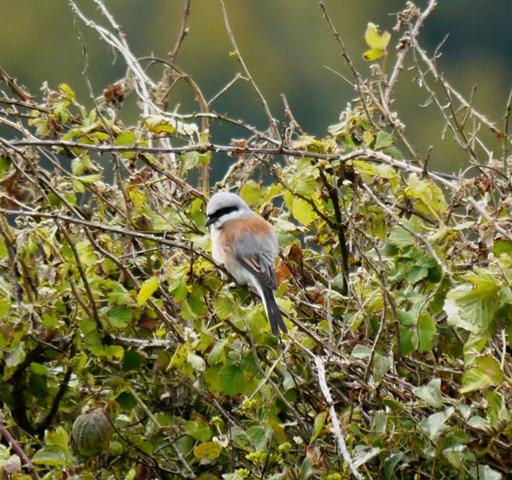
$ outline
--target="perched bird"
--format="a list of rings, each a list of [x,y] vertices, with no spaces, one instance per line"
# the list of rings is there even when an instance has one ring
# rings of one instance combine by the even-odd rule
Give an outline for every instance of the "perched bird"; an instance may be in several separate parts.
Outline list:
[[[276,236],[271,225],[256,213],[252,211],[244,201],[236,194],[224,191],[219,191],[212,196],[207,206],[207,220],[205,225],[211,227],[212,245],[212,254],[215,261],[223,265],[230,274],[241,284],[246,284],[254,286],[262,300],[273,334],[279,336],[279,329],[287,333],[287,329],[273,293],[278,288],[274,268],[274,261],[278,253],[278,244]]]

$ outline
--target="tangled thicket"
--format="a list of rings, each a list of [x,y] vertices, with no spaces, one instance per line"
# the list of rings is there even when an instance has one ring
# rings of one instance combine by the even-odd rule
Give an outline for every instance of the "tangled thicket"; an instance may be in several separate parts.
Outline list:
[[[104,26],[89,18],[70,0],[81,42],[80,28],[91,28],[125,60],[128,73],[85,107],[69,85],[47,86],[38,99],[1,68],[0,125],[10,133],[0,140],[0,433],[0,478],[246,479],[441,478],[499,479],[511,475],[512,407],[510,352],[512,337],[512,200],[508,161],[510,99],[500,128],[480,113],[450,85],[419,41],[420,29],[437,4],[431,0],[422,11],[409,2],[396,18],[396,55],[386,63],[390,35],[368,24],[366,60],[373,63],[368,77],[356,69],[322,1],[319,6],[349,71],[356,97],[322,139],[302,131],[284,99],[286,122],[277,123],[238,49],[222,0],[219,4],[241,73],[209,102],[195,81],[174,63],[186,32],[190,0],[185,1],[182,26],[169,59],[136,60],[121,30],[101,0],[94,0]],[[281,244],[278,301],[291,328],[280,340],[271,335],[263,310],[251,292],[225,281],[210,256],[204,209],[209,191],[219,188],[238,190],[249,205],[274,223]],[[457,176],[434,171],[407,138],[405,128],[393,107],[395,87],[405,66],[412,69],[432,108],[439,108],[442,130],[458,144],[467,167]],[[269,118],[265,131],[214,111],[214,101],[236,82],[247,82]],[[107,415],[114,431],[102,436],[109,443],[100,454],[79,456],[81,438],[71,438],[73,420],[89,409]],[[187,82],[200,107],[198,113],[170,114],[169,94],[179,82]],[[225,121],[240,128],[240,137],[223,146],[211,139],[211,125]],[[212,186],[208,174],[213,153],[227,153],[230,163],[223,180]],[[140,113],[134,124],[123,120],[123,100],[134,97]],[[163,66],[161,78],[149,77],[145,62]]]

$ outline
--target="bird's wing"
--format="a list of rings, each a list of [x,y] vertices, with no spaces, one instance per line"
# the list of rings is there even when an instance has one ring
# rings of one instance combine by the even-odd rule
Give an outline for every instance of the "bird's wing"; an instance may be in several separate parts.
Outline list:
[[[271,261],[262,254],[255,254],[253,255],[237,255],[237,260],[264,286],[276,290],[278,286],[277,283],[273,266],[273,261]]]
[[[278,250],[277,241],[271,226],[265,220],[260,217],[255,216],[244,219],[240,219],[232,222],[230,227],[225,226],[227,245],[238,262],[252,274],[262,286],[267,287],[273,290],[277,289],[277,283],[274,270],[274,261]]]

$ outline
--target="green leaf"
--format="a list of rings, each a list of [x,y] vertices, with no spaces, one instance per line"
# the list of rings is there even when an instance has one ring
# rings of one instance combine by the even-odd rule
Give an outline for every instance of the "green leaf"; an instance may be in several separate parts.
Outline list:
[[[234,396],[242,393],[245,386],[245,379],[241,368],[237,365],[230,363],[225,365],[220,369],[219,374],[219,383],[220,391],[225,394],[229,396]]]
[[[152,276],[145,281],[141,286],[137,296],[137,304],[142,307],[148,300],[157,290],[159,287],[159,280],[157,276]]]
[[[72,455],[69,446],[69,435],[63,427],[57,427],[56,431],[47,431],[45,434],[45,446],[36,452],[32,458],[33,463],[49,466],[67,466],[72,464]]]
[[[136,136],[135,132],[129,130],[127,131],[121,132],[120,134],[116,136],[114,144],[118,146],[133,146],[136,142],[137,137]]]
[[[6,317],[9,313],[11,308],[11,299],[8,297],[3,297],[5,298],[0,298],[0,318]]]
[[[67,100],[72,101],[75,97],[75,93],[71,87],[68,84],[64,83],[60,83],[58,87],[61,93],[65,96]]]
[[[367,447],[363,445],[358,445],[354,448],[353,455],[353,465],[355,469],[357,469],[379,454],[383,449],[376,447]]]
[[[483,271],[468,273],[464,278],[469,282],[451,289],[447,294],[443,309],[447,315],[447,320],[450,325],[469,331],[477,335],[482,335],[489,331],[490,326],[499,305],[499,296],[498,294],[500,287],[493,276]]]
[[[420,429],[434,442],[440,434],[448,428],[447,421],[453,414],[455,411],[453,407],[450,407],[443,412],[440,412],[433,414],[428,417],[423,419],[420,423]]]
[[[108,319],[109,322],[113,327],[121,329],[127,327],[130,323],[132,319],[133,315],[132,309],[122,305],[118,305],[111,309]]]
[[[384,131],[382,131],[378,133],[375,143],[374,147],[376,150],[381,149],[388,147],[389,147],[395,142],[391,133]]]
[[[236,305],[232,298],[225,295],[221,295],[216,298],[213,307],[217,316],[221,320],[225,320],[233,316],[233,314],[236,310]]]
[[[1,259],[5,259],[8,258],[8,250],[3,238],[0,238],[0,257]]]
[[[180,156],[181,162],[181,168],[182,174],[186,174],[190,170],[194,168],[199,167],[205,166],[209,164],[211,160],[211,152],[200,153],[196,151],[192,151],[184,153]]]
[[[496,257],[498,257],[505,254],[511,257],[512,257],[512,241],[503,239],[497,239],[494,244],[493,248],[493,252]]]
[[[420,202],[420,209],[437,217],[441,214],[447,213],[447,204],[443,192],[440,187],[428,179],[421,179],[415,174],[411,174],[408,180],[408,185],[404,191],[406,195]]]
[[[504,399],[502,394],[496,391],[491,390],[486,393],[485,398],[487,402],[490,422],[493,427],[497,427],[502,422],[510,423],[511,416]]]
[[[72,464],[72,459],[69,458],[66,452],[61,448],[57,446],[46,446],[37,451],[34,455],[32,459],[32,463],[39,464],[49,466],[66,466]]]
[[[503,372],[498,361],[489,354],[475,358],[475,366],[464,373],[460,393],[464,394],[484,389],[498,384],[503,380],[504,376]]]
[[[421,312],[418,321],[418,342],[419,340],[418,351],[421,352],[428,352],[432,351],[433,345],[433,340],[436,333],[436,323],[434,318],[427,312]]]
[[[389,180],[392,186],[395,186],[397,183],[399,178],[397,172],[394,167],[389,165],[379,164],[361,160],[354,160],[352,162],[355,172],[362,176],[365,181],[373,178],[384,179]]]
[[[441,384],[441,379],[433,379],[426,385],[422,387],[417,387],[412,390],[413,394],[424,401],[429,405],[436,408],[441,408],[443,405],[443,401],[441,392],[440,388]]]
[[[208,365],[214,365],[223,361],[225,358],[224,348],[228,340],[226,337],[221,340],[216,342],[214,346],[207,356],[207,361]]]
[[[299,222],[304,225],[308,225],[312,223],[317,217],[315,213],[311,204],[301,198],[294,197],[292,203],[292,213],[295,218]]]
[[[196,440],[203,442],[208,442],[211,438],[213,436],[213,432],[207,422],[202,419],[198,417],[193,420],[188,421],[185,427],[186,433],[191,436]]]
[[[270,439],[272,434],[270,429],[265,427],[261,425],[255,425],[247,429],[247,437],[257,452],[258,451],[266,451]]]
[[[395,225],[391,230],[388,240],[391,244],[396,246],[398,248],[403,248],[409,246],[415,245],[417,239],[411,233],[399,225]]]
[[[312,435],[309,443],[310,445],[317,439],[321,432],[324,426],[327,415],[327,413],[325,412],[321,412],[315,417],[314,424],[313,434]]]
[[[91,243],[87,240],[83,240],[76,243],[75,247],[76,249],[81,263],[86,266],[91,266],[95,264],[98,260],[96,253],[93,248]]]

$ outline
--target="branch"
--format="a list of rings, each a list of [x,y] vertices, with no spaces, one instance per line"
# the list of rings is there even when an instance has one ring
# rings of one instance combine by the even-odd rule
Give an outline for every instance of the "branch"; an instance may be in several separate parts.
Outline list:
[[[25,453],[19,444],[16,438],[12,435],[2,419],[0,419],[0,433],[11,446],[16,455],[18,456],[21,461],[22,465],[26,466],[32,469],[33,467],[30,459]],[[35,479],[40,477],[33,471],[30,476]]]
[[[480,121],[484,125],[491,130],[494,134],[499,135],[500,131],[493,122],[486,118],[486,116],[474,109],[469,103],[458,91],[454,89],[450,83],[446,81],[442,75],[438,71],[434,63],[415,40],[414,48],[427,67],[430,72],[436,80],[444,84],[445,89],[451,92],[451,93],[464,107],[469,109],[472,115]]]
[[[185,0],[182,15],[182,19],[180,29],[177,35],[175,44],[172,50],[168,55],[169,62],[174,63],[182,43],[184,39],[189,32],[188,23],[188,18],[190,14],[191,0]]]
[[[409,32],[409,37],[401,49],[398,54],[389,80],[383,95],[383,102],[386,107],[389,107],[392,93],[401,71],[404,67],[404,61],[411,47],[415,42],[415,40],[419,34],[424,22],[437,5],[437,0],[430,0],[428,5],[424,11],[418,17],[413,27]]]
[[[314,360],[318,375],[318,382],[323,395],[328,405],[330,418],[332,423],[333,431],[337,441],[339,449],[347,466],[354,477],[359,480],[363,480],[364,477],[358,472],[354,465],[354,463],[348,451],[341,426],[338,418],[336,412],[329,388],[326,381],[325,366],[320,357],[314,355]]]

